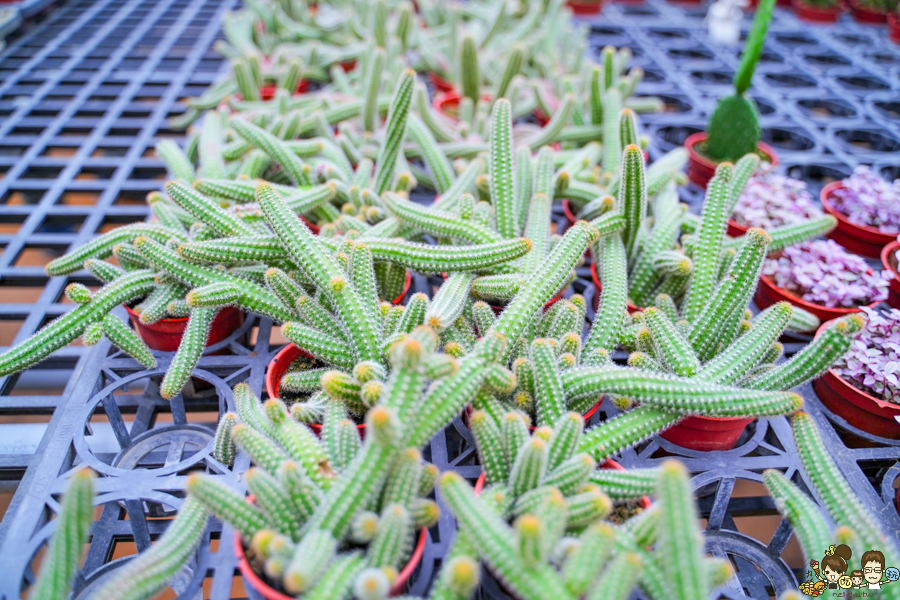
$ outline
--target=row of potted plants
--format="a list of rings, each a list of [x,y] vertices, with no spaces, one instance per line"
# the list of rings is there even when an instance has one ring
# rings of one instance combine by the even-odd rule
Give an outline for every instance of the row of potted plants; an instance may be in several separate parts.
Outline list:
[[[725,102],[705,148],[718,157],[701,217],[688,214],[676,195],[687,153],[679,150],[647,166],[636,112],[655,103],[630,98],[641,72],[626,69],[628,53],[605,48],[597,65],[583,56],[587,37],[560,3],[523,4],[512,14],[505,3],[450,6],[426,0],[391,8],[384,2],[317,3],[314,10],[296,3],[253,3],[225,21],[233,75],[193,101],[181,123],[203,120],[184,148],[163,141],[156,150],[174,176],[164,193],[149,196],[153,220],[117,229],[49,263],[47,273],[62,276],[85,268],[105,285],[96,292],[72,283],[65,292],[79,306],[0,357],[3,375],[27,368],[80,335],[88,344],[106,338],[146,367],[170,360],[159,390],[165,399],[179,395],[223,316],[251,313],[273,319],[293,345],[278,354],[267,375],[268,399],[259,399],[245,383],[234,388],[235,412],[220,416],[212,455],[227,468],[241,449],[256,465],[244,477],[250,496],[237,493],[214,476],[194,475],[181,509],[161,540],[110,578],[93,597],[130,599],[151,597],[184,565],[200,540],[209,511],[233,525],[242,574],[249,585],[270,600],[288,597],[380,599],[402,591],[438,514],[434,485],[460,526],[431,596],[469,599],[481,576],[481,563],[515,598],[626,598],[637,584],[654,599],[703,597],[733,574],[727,563],[705,559],[686,470],[675,462],[653,471],[604,469],[611,456],[654,435],[698,450],[731,448],[757,417],[791,414],[805,465],[836,523],[844,517],[827,499],[844,485],[793,388],[829,371],[867,327],[862,312],[822,324],[818,337],[788,361],[782,359],[781,333],[819,327],[816,315],[779,301],[755,317],[748,311],[768,257],[830,231],[836,220],[825,214],[728,237],[728,219],[760,162],[755,139],[731,127],[725,115],[754,118],[746,92],[771,13],[771,0],[759,9],[733,97]],[[32,597],[65,597],[75,569],[71,560],[86,535],[91,476],[81,471],[63,505],[62,529]],[[485,475],[481,490],[424,462],[420,450],[459,413],[467,413]],[[586,299],[576,294],[561,298],[589,250],[597,280],[597,312],[584,338]],[[181,319],[183,330],[172,358],[151,352],[153,337],[142,327]],[[421,81],[443,80],[457,96],[454,119],[435,109]],[[445,276],[435,295],[408,294],[409,271]],[[623,414],[584,431],[584,418],[608,395]],[[565,200],[574,222],[562,236],[554,233],[550,208]],[[131,310],[135,331],[109,312],[123,302]],[[773,494],[799,494],[773,474]],[[435,195],[431,205],[410,201],[413,189]],[[629,352],[627,367],[610,360],[616,350]],[[859,536],[883,537],[871,523]]]

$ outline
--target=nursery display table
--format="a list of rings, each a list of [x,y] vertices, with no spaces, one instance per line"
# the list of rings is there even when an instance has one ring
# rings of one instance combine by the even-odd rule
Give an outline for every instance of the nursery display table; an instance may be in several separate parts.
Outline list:
[[[112,227],[147,217],[143,196],[162,187],[167,171],[149,151],[160,137],[183,138],[166,123],[185,109],[179,99],[200,94],[227,66],[213,48],[222,14],[238,5],[237,0],[75,0],[11,41],[0,55],[0,288],[11,290],[0,304],[5,346],[19,342],[71,306],[59,299],[68,282],[96,283],[85,273],[49,279],[42,268],[48,260]],[[96,485],[102,505],[75,597],[86,597],[98,582],[158,536],[182,499],[187,473],[205,469],[239,487],[250,460],[242,453],[230,471],[209,456],[217,415],[234,409],[231,388],[243,380],[261,394],[267,365],[278,350],[269,320],[251,317],[229,338],[208,348],[184,393],[170,403],[160,397],[157,386],[173,354],[158,353],[160,368],[148,372],[104,341],[90,350],[72,345],[21,375],[0,378],[0,406],[4,415],[53,415],[33,454],[0,444],[0,476],[20,482],[0,527],[0,599],[18,598],[24,582],[31,581],[33,557],[47,540],[68,472],[86,463],[101,475]],[[781,169],[808,182],[814,193],[827,182],[847,176],[857,164],[869,164],[886,178],[900,178],[900,47],[887,40],[887,31],[844,21],[832,26],[811,26],[778,9],[751,92],[761,109],[764,141],[779,151]],[[792,531],[760,484],[763,470],[773,467],[804,484],[787,420],[775,417],[751,423],[733,451],[693,452],[656,438],[616,457],[624,467],[651,466],[674,454],[692,471],[712,555],[731,558],[738,576],[718,591],[726,598],[766,598],[795,587],[797,575],[784,560]],[[646,70],[637,94],[660,96],[667,111],[641,118],[651,138],[651,160],[705,128],[707,116],[738,63],[738,50],[715,45],[706,38],[703,7],[650,0],[642,4],[608,4],[601,15],[590,20],[593,53],[608,44],[633,49],[633,64]],[[886,531],[900,537],[895,488],[900,477],[900,441],[875,438],[826,413],[809,384],[802,388],[807,410],[816,420],[834,457],[864,503],[874,508]],[[237,572],[230,529],[212,520],[196,561],[172,585],[179,598],[243,598],[248,596]],[[473,481],[480,475],[471,434],[459,417],[425,448],[424,457],[442,470],[455,470]],[[454,518],[447,510],[431,534],[408,591],[424,595],[454,535]],[[586,297],[590,320],[595,292],[587,263],[572,287]],[[442,280],[415,275],[409,293],[432,292]],[[506,598],[500,587],[487,577],[478,598]],[[682,188],[682,199],[697,209],[704,197],[698,188]],[[605,420],[617,412],[607,400],[592,420]],[[788,354],[798,351],[807,340],[795,338],[784,345]]]

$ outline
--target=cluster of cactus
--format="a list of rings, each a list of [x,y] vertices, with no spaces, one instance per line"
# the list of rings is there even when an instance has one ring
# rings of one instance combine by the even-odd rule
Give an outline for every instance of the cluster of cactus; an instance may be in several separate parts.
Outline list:
[[[499,379],[513,377],[495,362],[505,350],[502,335],[485,335],[470,355],[461,360],[437,351],[439,338],[431,328],[420,326],[390,348],[391,370],[365,420],[365,441],[342,401],[327,401],[321,439],[295,417],[296,404],[289,409],[279,398],[261,403],[245,383],[234,388],[236,413],[223,416],[215,439],[215,457],[226,465],[231,464],[238,448],[248,453],[256,465],[243,478],[255,501],[251,503],[214,476],[194,474],[186,484],[190,496],[232,525],[241,536],[253,564],[277,588],[302,598],[345,598],[354,593],[360,598],[385,597],[411,553],[416,531],[434,524],[440,514],[435,501],[425,498],[433,489],[438,470],[423,462],[419,448],[485,385],[486,374]]]
[[[717,161],[735,161],[743,155],[756,152],[760,136],[759,115],[754,101],[746,93],[751,84],[752,77],[761,54],[776,0],[760,0],[754,18],[741,58],[741,62],[733,78],[734,94],[721,99],[711,116],[707,130],[708,137],[702,151],[711,158]]]

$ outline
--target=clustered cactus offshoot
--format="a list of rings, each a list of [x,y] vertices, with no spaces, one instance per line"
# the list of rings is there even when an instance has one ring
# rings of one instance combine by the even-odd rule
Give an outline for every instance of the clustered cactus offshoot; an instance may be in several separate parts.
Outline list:
[[[655,600],[701,598],[731,576],[728,565],[704,558],[686,473],[678,463],[665,463],[658,471],[606,472],[595,465],[689,416],[746,417],[792,414],[803,404],[792,388],[822,373],[845,352],[866,321],[858,314],[835,322],[805,349],[783,363],[778,337],[786,328],[807,331],[819,325],[814,316],[781,303],[752,318],[747,309],[767,254],[822,234],[835,226],[829,215],[728,238],[727,219],[756,167],[755,109],[744,95],[761,46],[772,2],[762,2],[728,109],[740,112],[747,129],[729,133],[710,126],[710,152],[723,160],[708,188],[702,216],[691,216],[676,199],[686,155],[679,149],[647,166],[636,113],[658,107],[658,100],[631,98],[642,72],[627,68],[629,52],[605,48],[596,64],[584,57],[587,31],[575,28],[561,1],[448,5],[431,0],[396,5],[349,0],[331,3],[253,2],[227,19],[221,51],[232,60],[233,74],[190,102],[178,125],[197,123],[184,148],[165,140],[156,147],[174,179],[148,197],[152,220],[118,228],[48,264],[54,277],[86,269],[105,285],[95,293],[76,283],[66,289],[76,308],[0,357],[0,375],[26,369],[80,335],[89,344],[105,337],[148,368],[158,357],[110,310],[128,303],[144,323],[187,316],[186,330],[159,389],[165,399],[178,395],[201,357],[212,322],[224,306],[271,318],[305,355],[279,381],[279,397],[261,402],[244,383],[234,389],[236,413],[221,417],[213,456],[230,467],[239,448],[256,463],[244,479],[254,503],[212,475],[193,475],[187,501],[163,538],[109,581],[98,598],[145,599],[161,588],[195,550],[210,510],[235,527],[255,571],[280,590],[307,598],[385,598],[411,553],[416,530],[436,522],[438,505],[428,497],[439,475],[419,452],[430,438],[467,407],[488,484],[480,498],[453,473],[440,478],[439,490],[461,526],[431,596],[437,599],[469,599],[479,580],[480,560],[519,598],[625,598],[638,584]],[[589,248],[602,286],[596,315],[585,336],[585,298],[564,293]],[[435,111],[417,72],[438,75],[459,90],[458,120]],[[618,524],[605,519],[615,503],[654,493],[656,505]],[[586,431],[581,417],[608,394],[623,413]],[[445,276],[436,293],[405,296],[407,271]],[[560,236],[552,227],[551,207],[562,200],[579,220]],[[631,352],[627,368],[614,364],[610,356],[621,347]],[[414,189],[435,192],[432,204],[416,203]],[[629,302],[643,309],[628,315]]]

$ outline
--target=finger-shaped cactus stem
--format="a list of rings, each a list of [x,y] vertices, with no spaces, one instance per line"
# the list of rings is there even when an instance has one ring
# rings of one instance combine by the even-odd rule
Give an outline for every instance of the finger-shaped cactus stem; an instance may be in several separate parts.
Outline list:
[[[186,565],[203,539],[209,509],[196,498],[188,497],[181,506],[177,515],[168,526],[163,536],[147,550],[120,568],[97,589],[93,593],[96,598],[120,600],[142,600],[153,597]]]
[[[346,344],[341,338],[336,338],[302,324],[294,322],[287,322],[282,327],[282,332],[288,340],[311,355],[323,361],[343,369],[351,369],[356,362],[355,358]]]
[[[712,357],[723,338],[723,331],[730,331],[728,325],[739,317],[756,286],[765,256],[767,244],[772,240],[762,229],[751,228],[745,238],[745,242],[735,259],[728,276],[719,286],[695,321],[688,339],[702,361]]]
[[[159,157],[166,165],[173,178],[180,179],[191,183],[196,177],[193,166],[183,151],[174,141],[168,139],[164,139],[156,144],[156,152]]]
[[[834,216],[825,214],[799,223],[779,226],[767,231],[772,240],[767,250],[771,253],[778,252],[789,246],[796,245],[808,240],[825,235],[836,227],[837,221]],[[724,243],[726,248],[739,247],[744,241],[740,237]]]
[[[384,193],[390,186],[393,180],[394,170],[401,144],[405,135],[406,127],[415,81],[415,73],[411,70],[406,70],[397,84],[388,113],[386,128],[382,145],[376,163],[376,171],[374,179],[373,189],[378,196]]]
[[[22,370],[39,362],[80,335],[90,323],[101,321],[114,308],[120,304],[144,296],[152,290],[155,285],[152,272],[141,270],[124,275],[103,287],[94,295],[89,303],[79,305],[68,313],[58,318],[21,343],[0,356],[0,375],[8,375]]]
[[[234,427],[238,422],[237,414],[229,412],[224,414],[217,427],[213,451],[213,457],[227,467],[231,467],[237,454],[237,450],[232,438],[232,431]]]
[[[492,331],[499,333],[510,339],[517,339],[524,329],[527,323],[540,307],[556,293],[590,243],[597,240],[596,230],[585,222],[581,221],[571,227],[563,238],[538,268],[528,282],[521,288],[516,296],[501,314],[495,323]]]
[[[280,533],[296,541],[298,540],[302,524],[298,518],[293,502],[287,492],[274,476],[261,469],[253,467],[246,473],[245,478],[249,490],[255,497],[255,501],[267,517],[269,523]]]
[[[709,587],[704,571],[704,561],[703,540],[697,524],[698,518],[686,468],[679,461],[667,460],[660,468],[660,475],[657,488],[657,494],[662,508],[657,545],[657,550],[665,559],[661,561],[673,597],[682,600],[705,597],[709,594]]]
[[[683,377],[693,377],[700,369],[700,362],[687,340],[683,338],[675,326],[662,311],[654,307],[650,307],[643,311],[652,336],[656,355],[659,360],[676,374]]]
[[[803,332],[809,332],[817,330],[821,323],[820,319],[814,314],[799,307],[793,307],[790,319],[785,327],[788,331]],[[754,322],[754,327],[757,325]]]
[[[474,276],[466,273],[457,273],[450,276],[440,288],[428,306],[424,319],[425,323],[436,331],[441,332],[452,324],[462,313],[466,305]]]
[[[795,442],[807,476],[822,502],[838,526],[849,527],[858,536],[862,546],[869,548],[877,548],[884,553],[887,564],[898,564],[900,557],[895,541],[883,532],[879,526],[874,514],[860,500],[831,457],[831,450],[825,446],[820,433],[812,418],[805,413],[799,413],[792,418],[791,423]]]
[[[362,125],[365,132],[371,133],[376,130],[378,111],[378,95],[381,88],[386,56],[384,48],[378,47],[371,54],[368,58],[368,66],[366,75],[364,105],[362,111]]]
[[[425,207],[405,199],[395,194],[389,192],[384,195],[383,200],[387,209],[403,222],[423,231],[437,235],[456,238],[476,244],[486,244],[496,242],[502,239],[497,233],[489,228],[472,221],[462,219],[454,214],[429,207]]]
[[[300,594],[312,588],[322,576],[335,556],[337,549],[337,541],[330,531],[315,529],[305,534],[302,540],[297,546],[295,553],[284,573],[283,582],[285,589],[292,594]]]
[[[833,322],[808,345],[789,360],[770,371],[752,380],[747,387],[759,390],[788,390],[820,375],[833,365],[835,361],[845,354],[855,338],[865,326],[867,320],[860,314],[851,314]]]
[[[254,146],[265,152],[276,162],[281,166],[283,171],[294,185],[303,186],[309,186],[314,183],[310,177],[307,165],[287,146],[285,142],[267,131],[239,117],[234,117],[228,122],[235,132]]]
[[[451,557],[442,568],[431,594],[432,600],[469,600],[480,582],[481,572],[479,562],[470,556],[460,555]]]
[[[413,536],[413,524],[409,512],[401,504],[390,504],[382,512],[377,533],[368,548],[367,557],[369,563],[378,568],[395,571],[399,569],[407,555]]]
[[[124,352],[133,358],[144,367],[149,369],[157,367],[157,362],[151,351],[140,337],[116,316],[107,314],[102,321],[103,334],[114,344]]]
[[[219,307],[235,303],[239,298],[241,294],[241,290],[234,282],[216,282],[195,288],[189,292],[185,298],[186,303],[190,308]]]
[[[799,540],[805,556],[809,560],[816,559],[821,548],[825,548],[831,545],[834,539],[832,533],[831,528],[814,502],[779,471],[772,469],[763,472],[763,479],[780,512],[789,519]]]
[[[637,499],[654,493],[659,473],[656,469],[630,469],[626,472],[613,469],[601,469],[593,472],[590,477],[590,482],[598,485],[603,492],[613,500],[624,500]]]
[[[729,183],[733,169],[731,163],[723,162],[717,167],[715,175],[708,185],[700,229],[697,240],[697,246],[692,256],[695,267],[683,308],[683,316],[689,321],[693,322],[708,304],[714,293],[720,253],[729,215],[727,210]]]
[[[334,472],[329,466],[325,450],[312,432],[304,425],[289,417],[285,406],[279,399],[269,399],[265,405],[265,413],[273,427],[273,436],[296,463],[302,466],[311,484],[326,490],[330,487]],[[275,468],[283,470],[284,466],[283,458],[276,453],[274,457],[278,460],[283,460],[281,466]],[[316,395],[309,399],[311,403],[316,400]],[[297,406],[296,402],[292,407]]]
[[[547,256],[550,250],[550,238],[551,210],[554,198],[543,193],[536,193],[531,199],[528,209],[526,226],[524,234],[534,245],[532,251],[527,255],[522,269],[524,273],[532,273],[540,266]]]
[[[206,345],[212,323],[219,310],[217,307],[201,307],[192,309],[178,349],[160,386],[160,393],[163,398],[171,399],[180,393],[198,362]]]
[[[223,235],[252,235],[256,232],[255,228],[248,224],[232,213],[224,210],[213,199],[206,196],[183,181],[176,181],[166,183],[166,191],[175,202],[179,206],[196,217],[202,222],[217,232]]]
[[[507,461],[501,432],[496,422],[485,411],[474,411],[468,420],[478,447],[480,461],[484,468],[488,484],[505,483],[508,475],[509,466]]]
[[[627,269],[625,248],[619,235],[610,235],[601,239],[598,245],[600,261],[600,270],[599,275],[604,286],[600,293],[600,302],[598,310],[583,350],[586,354],[601,349],[611,352],[618,344],[626,313],[626,302]]]
[[[261,404],[259,399],[247,383],[240,383],[233,388],[233,392],[235,407],[241,422],[248,425],[257,431],[275,439],[275,429],[270,421]]]
[[[667,374],[629,368],[609,367],[583,367],[563,372],[562,379],[567,398],[570,402],[584,396],[592,397],[603,391],[628,397],[645,405],[680,412],[720,417],[757,416],[794,413],[802,407],[802,398],[797,394],[782,392],[762,392],[683,379]]]
[[[587,453],[599,461],[609,457],[663,430],[683,417],[680,415],[648,406],[642,406],[607,421],[585,432],[579,444],[578,451]]]
[[[408,131],[413,141],[418,145],[422,152],[423,159],[430,169],[433,176],[437,192],[442,194],[447,192],[451,187],[455,178],[455,174],[450,161],[438,146],[437,142],[429,129],[418,116],[411,115],[408,122]]]
[[[176,239],[181,242],[188,241],[185,235],[169,228],[150,223],[140,223],[117,228],[91,241],[77,249],[51,261],[45,268],[47,274],[52,276],[63,275],[74,272],[82,268],[87,259],[102,259],[112,255],[114,247],[120,244],[129,244],[142,235],[164,243],[170,239]],[[107,279],[119,271],[103,265],[95,265],[95,269],[102,269]]]
[[[615,533],[612,527],[605,523],[596,523],[585,530],[579,538],[579,543],[576,547],[567,557],[563,565],[562,571],[564,582],[568,591],[577,597],[582,597],[590,588],[595,579],[602,573],[613,550],[613,541]]]
[[[519,497],[526,492],[537,487],[546,474],[548,457],[548,448],[546,442],[537,438],[532,438],[524,443],[519,449],[515,459],[510,469],[509,478],[510,491],[515,497]]]
[[[331,600],[337,598],[349,598],[353,592],[353,585],[359,575],[365,567],[366,561],[361,553],[346,553],[339,555],[331,562],[313,587],[304,594],[304,600]]]
[[[480,99],[479,87],[480,85],[480,77],[477,47],[474,40],[470,35],[466,35],[463,39],[461,47],[461,52],[459,62],[462,96],[469,98],[473,103],[477,104]]]
[[[554,427],[556,422],[566,411],[566,400],[564,396],[561,379],[556,364],[555,351],[546,339],[537,339],[531,343],[531,358],[534,371],[534,377],[533,381],[538,425]]]
[[[516,238],[493,243],[464,246],[444,246],[439,253],[434,252],[434,246],[409,242],[387,240],[366,242],[376,259],[386,261],[422,272],[438,273],[443,272],[456,272],[486,270],[526,255],[532,248],[532,242],[525,238]]]
[[[363,298],[347,279],[347,275],[335,258],[317,240],[310,231],[290,210],[269,185],[262,183],[257,189],[257,197],[266,218],[291,256],[315,282],[337,308],[341,319],[353,342],[353,353],[361,360],[377,359],[376,336],[376,324],[369,316],[370,312],[362,307]]]
[[[69,480],[61,502],[61,507],[55,523],[56,529],[50,541],[38,577],[30,591],[29,598],[36,600],[65,600],[68,596],[79,565],[79,560],[92,523],[95,474],[90,469],[84,468],[73,474]]]
[[[573,600],[574,596],[565,589],[559,576],[549,566],[539,565],[529,568],[520,559],[517,546],[512,543],[512,531],[501,518],[489,509],[483,500],[477,498],[468,483],[458,474],[451,472],[443,475],[440,480],[440,492],[464,529],[468,532],[479,553],[494,573],[510,591],[523,600],[536,600],[554,597],[563,600]]]
[[[632,591],[641,577],[643,563],[639,555],[631,551],[617,556],[610,562],[600,577],[595,581],[591,590],[586,596],[586,600],[625,600],[630,597]]]
[[[491,200],[495,213],[498,231],[505,238],[515,237],[519,231],[516,204],[515,171],[513,151],[511,103],[502,97],[494,103],[491,121],[489,173],[490,179]]]
[[[639,146],[632,144],[625,148],[622,159],[622,168],[621,181],[619,187],[618,202],[626,221],[625,229],[622,236],[628,258],[636,256],[638,245],[640,241],[641,227],[647,215],[647,199],[646,180],[644,172],[644,161],[643,154]]]
[[[715,383],[728,385],[740,378],[753,366],[759,363],[779,337],[791,316],[793,309],[788,302],[779,302],[762,313],[750,331],[739,338],[723,352],[705,365],[698,373],[699,378]]]
[[[547,124],[532,136],[527,139],[524,143],[533,150],[540,148],[557,140],[564,127],[571,121],[576,109],[576,105],[575,100],[572,94],[566,94],[550,120]]]
[[[607,88],[602,94],[603,155],[602,168],[604,173],[617,175],[619,171],[619,162],[622,156],[619,123],[619,116],[622,106],[622,96],[618,88]],[[603,73],[608,77],[610,73]]]
[[[91,258],[84,261],[84,268],[95,277],[105,284],[108,283],[125,274],[124,269],[105,261]]]

